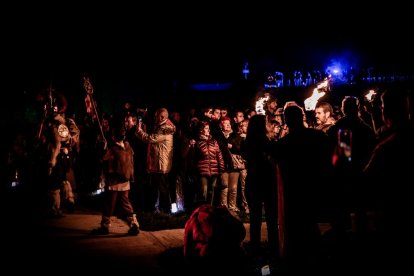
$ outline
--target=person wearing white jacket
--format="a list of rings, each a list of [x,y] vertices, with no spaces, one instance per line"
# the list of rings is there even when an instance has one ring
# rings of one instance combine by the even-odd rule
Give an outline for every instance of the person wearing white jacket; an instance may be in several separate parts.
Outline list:
[[[146,205],[154,211],[158,213],[160,211],[170,215],[171,201],[169,190],[168,174],[171,170],[173,157],[173,134],[175,133],[176,129],[175,125],[168,119],[169,114],[167,108],[159,108],[155,113],[155,127],[153,133],[149,134],[141,128],[141,124],[138,124],[136,132],[137,137],[148,144],[147,161],[147,171],[149,175],[148,188],[146,196],[148,200]],[[156,207],[157,198],[159,203]]]

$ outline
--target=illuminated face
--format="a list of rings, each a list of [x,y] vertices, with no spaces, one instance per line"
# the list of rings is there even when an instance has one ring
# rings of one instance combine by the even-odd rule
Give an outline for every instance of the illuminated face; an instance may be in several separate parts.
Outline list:
[[[316,121],[318,125],[324,124],[326,123],[328,118],[330,115],[330,113],[329,112],[325,113],[323,109],[323,108],[320,107],[315,109],[315,115]]]
[[[202,135],[209,136],[210,132],[210,128],[209,125],[207,125],[203,128],[202,133]]]
[[[126,123],[125,124],[127,129],[129,129],[133,128],[136,125],[137,121],[136,123],[136,118],[132,117],[133,116],[128,116],[126,120]]]
[[[247,133],[248,123],[249,122],[243,122],[241,123],[240,124],[240,128],[239,126],[240,132],[241,133],[247,134],[245,133]]]
[[[243,121],[244,119],[244,114],[241,112],[237,112],[236,117],[235,115],[234,119],[237,124]]]
[[[277,108],[277,102],[275,101],[273,101],[269,103],[268,106],[268,110],[271,111],[275,111]]]
[[[105,128],[109,128],[110,124],[109,120],[105,119],[101,119],[103,120],[100,122],[102,122],[102,126]]]
[[[156,112],[155,117],[155,121],[157,124],[162,122],[168,118],[168,112],[164,111],[160,111],[162,112]]]
[[[208,109],[204,114],[207,118],[211,118],[213,114],[213,110],[212,109]]]
[[[254,110],[251,110],[248,115],[248,117],[249,119],[258,113]]]
[[[280,124],[278,125],[283,125],[283,114],[281,115],[277,115],[275,116],[275,120]]]
[[[179,122],[181,121],[181,117],[180,113],[176,112],[172,112],[171,115],[172,120],[175,122]]]
[[[217,119],[218,121],[221,117],[221,110],[219,109],[214,109],[213,114],[213,119]]]
[[[268,136],[270,137],[274,136],[275,133],[278,126],[279,125],[275,122],[274,121],[270,122],[267,121],[266,124],[266,128]]]
[[[230,121],[228,120],[225,120],[221,121],[220,125],[223,132],[228,132],[232,130]]]

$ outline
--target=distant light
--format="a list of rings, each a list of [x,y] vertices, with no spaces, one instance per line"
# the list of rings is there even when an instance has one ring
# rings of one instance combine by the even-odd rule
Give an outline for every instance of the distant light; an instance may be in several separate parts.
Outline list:
[[[178,210],[177,205],[176,203],[172,203],[171,206],[171,212],[173,213],[177,213]]]
[[[233,85],[232,83],[203,83],[199,84],[195,84],[191,85],[192,88],[198,91],[213,91],[226,90],[230,89]]]
[[[338,74],[339,72],[339,70],[338,69],[334,69],[333,72],[334,74]]]
[[[248,74],[249,76],[250,70],[248,68],[248,62],[245,62],[244,66],[244,70],[243,68],[242,72],[244,75],[244,77],[247,81],[248,77]]]
[[[14,181],[11,183],[11,187],[16,187],[20,185],[20,182],[18,181]]]
[[[14,179],[13,180],[11,183],[11,187],[14,187],[12,188],[19,186],[20,184],[19,178],[19,174],[17,170],[16,170]]]
[[[91,191],[91,196],[96,196],[104,192],[104,190],[105,189],[101,188],[96,190],[92,192]]]

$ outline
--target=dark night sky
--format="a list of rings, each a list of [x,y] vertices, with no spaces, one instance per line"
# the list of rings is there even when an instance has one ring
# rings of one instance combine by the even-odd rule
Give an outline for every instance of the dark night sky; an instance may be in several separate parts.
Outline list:
[[[86,73],[91,77],[101,102],[105,100],[111,104],[122,94],[143,101],[148,96],[160,100],[160,94],[178,90],[183,83],[231,81],[240,77],[244,62],[248,61],[252,72],[260,76],[263,71],[323,69],[332,58],[343,56],[350,59],[353,64],[362,67],[372,66],[413,72],[413,49],[410,8],[403,6],[394,7],[389,3],[383,7],[367,5],[367,9],[347,3],[334,3],[339,6],[322,6],[312,2],[304,6],[295,2],[289,7],[280,7],[276,2],[271,5],[245,4],[241,3],[218,6],[211,3],[185,4],[166,4],[157,2],[152,9],[134,2],[132,6],[111,3],[106,6],[70,6],[52,7],[48,4],[42,8],[39,3],[27,4],[14,8],[5,7],[0,22],[2,38],[1,64],[3,68],[2,90],[13,98],[13,102],[3,101],[0,115],[5,123],[14,121],[15,106],[20,106],[20,113],[33,104],[35,96],[51,84],[80,109],[83,104],[82,76]],[[181,96],[177,94],[175,100]]]
[[[410,9],[372,6],[367,10],[348,4],[340,7],[302,6],[283,7],[254,5],[231,7],[164,6],[151,9],[137,6],[130,7],[109,5],[105,7],[57,7],[52,10],[46,9],[41,13],[34,13],[29,8],[4,23],[5,44],[4,57],[8,78],[27,89],[53,80],[79,79],[84,72],[95,78],[107,81],[137,83],[172,80],[201,82],[231,80],[239,76],[244,62],[249,61],[252,70],[286,70],[323,68],[328,61],[337,56],[349,57],[355,65],[363,67],[373,66],[411,70],[412,66],[414,45],[411,38],[409,17],[400,12]]]
[[[318,47],[345,47],[350,46],[367,49],[375,44],[382,47],[383,43],[393,45],[388,39],[397,39],[406,43],[409,39],[409,21],[403,14],[398,15],[405,7],[401,7],[395,12],[390,6],[378,11],[373,7],[365,12],[361,7],[314,7],[313,10],[320,10],[320,16],[302,6],[309,14],[297,13],[275,7],[208,7],[199,8],[185,7],[186,11],[176,7],[170,11],[168,7],[158,10],[153,9],[149,11],[137,7],[132,10],[127,7],[109,7],[105,10],[97,9],[93,11],[77,9],[74,13],[70,10],[46,11],[37,15],[33,13],[21,14],[13,20],[21,26],[10,26],[14,22],[9,22],[9,33],[23,49],[29,50],[28,55],[44,54],[51,49],[55,58],[69,56],[77,60],[89,56],[99,59],[111,58],[118,61],[130,57],[137,61],[143,53],[148,60],[157,55],[170,58],[178,53],[177,58],[184,54],[184,59],[193,60],[189,52],[195,56],[205,55],[205,52],[222,55],[228,52],[270,51],[275,48],[284,49],[314,45]],[[98,50],[102,50],[102,57],[93,53]],[[154,50],[159,47],[162,51]],[[280,38],[287,38],[281,42]]]

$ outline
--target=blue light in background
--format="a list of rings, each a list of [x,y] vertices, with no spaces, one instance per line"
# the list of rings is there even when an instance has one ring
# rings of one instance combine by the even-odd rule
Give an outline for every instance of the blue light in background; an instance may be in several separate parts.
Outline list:
[[[198,91],[213,91],[226,90],[230,89],[233,85],[233,83],[204,83],[200,84],[193,84],[192,83],[191,88]]]

